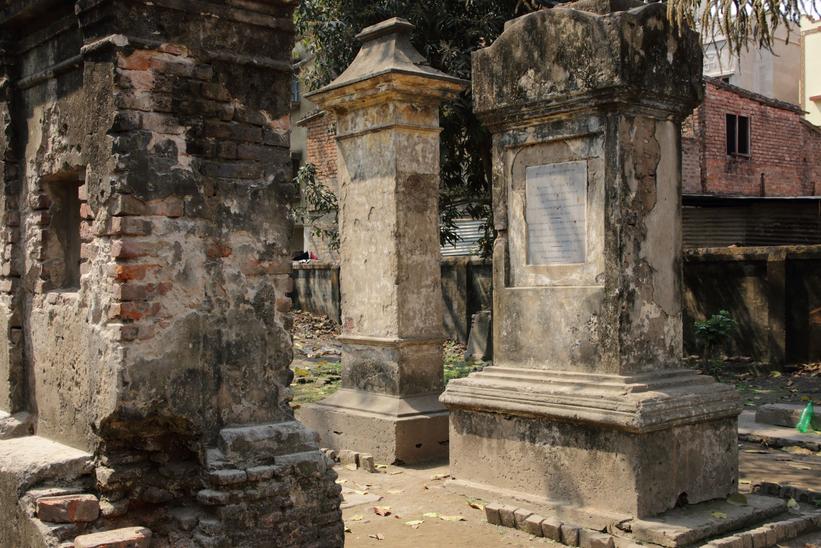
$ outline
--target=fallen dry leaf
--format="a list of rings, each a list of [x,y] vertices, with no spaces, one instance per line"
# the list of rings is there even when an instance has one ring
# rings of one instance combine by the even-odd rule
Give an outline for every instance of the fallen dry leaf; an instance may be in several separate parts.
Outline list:
[[[405,524],[410,526],[415,529],[419,527],[419,525],[425,522],[422,520],[413,520],[405,522]]]
[[[439,516],[439,514],[435,512],[428,512],[423,514],[423,517],[432,518],[438,518]]]
[[[727,518],[727,514],[722,512],[715,511],[710,513],[713,518],[720,519],[725,519]]]
[[[783,449],[786,453],[787,452],[791,454],[802,455],[812,455],[814,452],[810,450],[803,447],[795,446],[790,446]]]
[[[475,509],[484,511],[485,506],[480,499],[468,499],[467,502],[468,506]]]
[[[449,475],[451,474],[436,474],[430,477],[433,480],[438,480],[445,479],[451,476]]]
[[[440,519],[446,521],[466,521],[466,520],[463,516],[459,515],[440,515]]]
[[[387,516],[391,515],[391,510],[390,506],[374,506],[373,509],[374,513],[381,516]]]
[[[370,533],[369,538],[373,538],[377,540],[384,540],[384,535],[380,533],[375,533],[377,534],[371,534]]]

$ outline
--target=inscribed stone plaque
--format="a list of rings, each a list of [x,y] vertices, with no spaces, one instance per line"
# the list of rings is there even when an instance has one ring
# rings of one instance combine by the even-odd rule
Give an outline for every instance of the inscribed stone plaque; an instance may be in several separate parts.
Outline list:
[[[542,265],[584,263],[586,258],[586,209],[587,187],[587,161],[567,162],[526,167],[526,205],[525,218],[527,229],[527,263],[533,265]]]

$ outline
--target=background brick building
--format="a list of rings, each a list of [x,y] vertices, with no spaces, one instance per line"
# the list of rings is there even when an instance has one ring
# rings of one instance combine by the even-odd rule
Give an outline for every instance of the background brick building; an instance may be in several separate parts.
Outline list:
[[[769,197],[774,196],[814,196],[821,193],[821,129],[805,121],[802,109],[796,105],[762,96],[713,78],[706,78],[705,100],[685,123],[682,132],[683,158],[683,193],[688,194],[707,194]]]

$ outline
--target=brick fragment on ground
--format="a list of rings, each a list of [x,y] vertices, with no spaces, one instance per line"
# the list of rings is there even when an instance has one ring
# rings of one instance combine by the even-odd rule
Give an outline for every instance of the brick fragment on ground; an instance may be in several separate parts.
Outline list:
[[[99,502],[96,496],[89,494],[74,494],[70,495],[48,496],[37,499],[37,517],[44,522],[59,523],[92,522],[98,518],[100,511]]]
[[[548,517],[543,520],[541,524],[543,537],[561,542],[562,536],[561,531],[562,523],[557,517]]]
[[[579,539],[580,533],[579,528],[571,525],[566,524],[562,524],[560,529],[561,531],[561,542],[566,545],[571,546],[579,546]]]
[[[515,528],[515,521],[514,512],[516,511],[516,507],[508,505],[503,505],[499,510],[501,524],[506,527]]]
[[[371,473],[375,473],[376,469],[374,459],[372,455],[365,453],[361,453],[359,456],[359,467],[366,471]]]
[[[77,536],[74,540],[74,548],[149,548],[152,534],[150,530],[144,527],[130,527]]]
[[[537,514],[532,514],[524,521],[522,529],[526,532],[535,536],[539,537],[543,537],[542,526],[542,522],[544,519],[544,517]]]
[[[500,510],[502,506],[498,503],[493,502],[485,505],[485,513],[486,519],[489,524],[496,525],[501,525]]]
[[[525,520],[534,513],[524,508],[519,508],[514,511],[514,517],[515,525],[517,529],[523,529]]]
[[[582,548],[615,548],[615,543],[613,538],[611,535],[588,529],[579,529],[579,545]]]

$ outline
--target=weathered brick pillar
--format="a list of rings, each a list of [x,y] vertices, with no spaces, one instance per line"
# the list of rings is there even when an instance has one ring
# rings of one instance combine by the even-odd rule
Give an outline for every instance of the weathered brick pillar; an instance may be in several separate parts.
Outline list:
[[[473,108],[493,134],[493,194],[495,227],[499,232],[494,251],[494,365],[450,384],[441,398],[451,412],[451,471],[456,478],[496,491],[505,490],[572,514],[581,522],[599,517],[598,526],[623,518],[653,515],[683,504],[724,497],[737,489],[736,417],[741,408],[735,390],[682,367],[680,160],[680,123],[702,99],[701,50],[698,35],[685,29],[680,35],[666,19],[665,5],[616,0],[585,0],[564,7],[540,11],[514,20],[492,46],[476,52],[473,58]]]
[[[0,10],[0,36],[7,37],[14,66],[11,118],[8,113],[4,65],[0,66],[0,149],[4,191],[3,224],[20,231],[4,230],[0,308],[0,402],[0,408],[18,406],[35,413],[35,434],[94,454],[94,493],[101,498],[101,518],[88,528],[107,529],[114,525],[143,525],[153,529],[155,542],[176,546],[254,546],[341,545],[343,533],[335,474],[319,450],[317,436],[294,419],[291,404],[290,276],[288,204],[295,194],[290,175],[288,123],[293,35],[292,0],[253,0],[240,2],[83,0],[73,3],[22,3]],[[19,404],[8,404],[8,357],[20,346],[26,381]],[[14,125],[15,147],[8,158],[9,118]]]
[[[15,197],[19,191],[19,175],[13,146],[14,136],[12,122],[12,97],[13,59],[8,38],[0,38],[0,182],[4,191],[0,194],[0,229],[2,233],[0,255],[0,413],[16,413],[25,411],[25,376],[22,358],[21,323],[19,295],[19,265],[16,261],[15,250],[20,241],[18,204]],[[3,423],[13,419],[0,416],[0,439],[4,430]]]
[[[443,387],[442,342],[443,338],[438,209],[439,161],[439,105],[465,88],[463,82],[426,66],[424,58],[410,45],[409,33],[413,26],[405,20],[395,18],[367,28],[357,36],[364,43],[355,60],[341,76],[327,86],[310,95],[311,100],[336,114],[337,124],[342,316],[342,390],[317,404],[305,407],[299,416],[319,432],[325,445],[371,453],[379,462],[414,462],[447,454],[447,413],[437,399]]]

